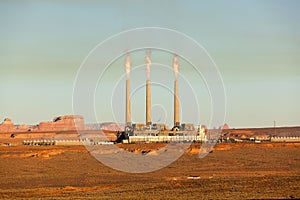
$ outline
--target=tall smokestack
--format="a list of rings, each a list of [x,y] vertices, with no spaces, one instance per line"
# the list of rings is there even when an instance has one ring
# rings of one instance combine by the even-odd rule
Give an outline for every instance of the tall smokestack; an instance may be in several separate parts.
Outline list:
[[[131,113],[130,96],[130,63],[131,65],[130,56],[128,52],[125,60],[126,79],[126,126],[131,126]]]
[[[146,51],[147,55],[145,59],[146,61],[146,125],[151,125],[151,98],[150,77],[150,68],[151,62],[150,57],[151,51]]]
[[[178,88],[178,58],[176,54],[174,54],[173,62],[174,78],[175,78],[174,85],[174,127],[178,127],[180,126],[179,113],[179,105]]]

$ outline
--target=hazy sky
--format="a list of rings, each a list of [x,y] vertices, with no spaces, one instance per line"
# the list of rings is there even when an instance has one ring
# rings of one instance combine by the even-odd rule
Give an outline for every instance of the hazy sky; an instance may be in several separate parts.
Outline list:
[[[125,30],[141,27],[162,27],[176,30],[188,35],[204,46],[218,66],[225,85],[227,100],[226,122],[232,127],[259,127],[272,126],[275,119],[278,126],[293,125],[300,125],[300,22],[300,1],[277,0],[237,1],[113,1],[12,1],[0,1],[0,89],[1,93],[0,104],[0,118],[10,117],[15,123],[35,124],[41,121],[50,121],[56,115],[73,114],[72,105],[72,91],[77,71],[86,56],[100,42],[113,35]],[[133,119],[144,122],[144,101],[142,101],[139,108],[135,107]],[[103,121],[111,121],[109,106],[98,107]],[[203,99],[200,103],[203,108],[201,121],[208,124],[209,118],[209,109],[205,110],[207,101]],[[123,57],[114,63],[123,71]],[[161,101],[171,104],[168,96],[162,97]],[[162,112],[161,108],[157,107],[152,111]],[[168,113],[172,113],[172,107],[166,108]],[[172,122],[171,115],[167,121],[168,124]],[[124,118],[123,107],[120,114]],[[144,54],[140,54],[142,62]],[[110,81],[102,83],[109,85]]]

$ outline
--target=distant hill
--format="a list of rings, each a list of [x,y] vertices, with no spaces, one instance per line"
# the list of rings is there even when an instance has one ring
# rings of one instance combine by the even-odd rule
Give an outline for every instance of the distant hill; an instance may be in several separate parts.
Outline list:
[[[242,135],[251,136],[260,135],[279,136],[279,137],[288,136],[292,137],[297,136],[299,137],[300,135],[300,127],[298,126],[296,127],[284,127],[270,128],[272,127],[264,128],[248,128],[236,129],[232,129],[222,130],[222,135],[238,135],[236,136]]]
[[[100,130],[113,131],[115,132],[120,131],[120,132],[124,130],[124,124],[120,124],[112,122],[105,122],[103,123],[95,123],[87,124],[85,125],[87,129],[92,130]]]

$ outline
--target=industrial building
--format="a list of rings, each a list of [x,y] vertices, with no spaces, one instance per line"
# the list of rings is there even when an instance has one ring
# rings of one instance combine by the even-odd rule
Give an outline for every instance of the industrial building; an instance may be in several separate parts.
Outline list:
[[[146,63],[146,120],[145,124],[136,124],[132,123],[131,118],[130,88],[130,74],[131,60],[128,52],[125,60],[126,80],[126,101],[125,118],[126,118],[124,134],[121,139],[123,143],[148,142],[179,142],[202,141],[207,141],[205,130],[200,128],[196,130],[193,124],[180,124],[179,105],[178,82],[178,76],[179,68],[178,57],[175,53],[173,59],[174,81],[174,122],[172,130],[167,130],[165,124],[160,124],[152,123],[151,116],[151,93],[150,72],[151,62],[150,55],[150,51],[148,51],[145,59]]]

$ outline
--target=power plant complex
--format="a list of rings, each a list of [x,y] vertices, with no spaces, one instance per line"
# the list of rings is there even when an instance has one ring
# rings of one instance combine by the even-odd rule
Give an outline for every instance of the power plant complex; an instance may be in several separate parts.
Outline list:
[[[6,117],[0,125],[0,145],[9,145],[13,144],[34,145],[98,145],[120,143],[156,143],[179,142],[209,142],[232,143],[241,143],[282,142],[300,142],[300,127],[279,127],[232,129],[226,124],[218,128],[208,129],[204,126],[198,126],[197,130],[193,123],[181,123],[180,114],[179,76],[179,63],[178,56],[174,53],[173,60],[174,83],[173,100],[173,124],[170,129],[166,124],[153,122],[151,114],[151,83],[150,72],[151,66],[150,51],[147,51],[145,59],[146,65],[146,77],[145,81],[146,99],[145,106],[146,110],[145,123],[132,123],[131,114],[130,78],[131,58],[128,52],[125,59],[126,83],[125,124],[113,123],[109,122],[105,123],[85,123],[84,117],[80,115],[67,115],[54,117],[52,121],[43,121],[36,125],[14,124],[12,120]]]
[[[206,137],[205,130],[200,127],[199,130],[196,130],[193,124],[181,124],[180,121],[179,105],[178,84],[178,78],[179,68],[178,57],[175,53],[173,59],[174,81],[174,119],[173,128],[169,130],[167,129],[165,124],[152,123],[151,116],[151,93],[150,72],[151,62],[150,55],[150,51],[148,51],[145,59],[146,63],[146,120],[145,124],[136,124],[132,123],[131,118],[130,86],[130,74],[131,60],[128,52],[125,60],[126,80],[126,103],[125,116],[126,120],[125,125],[125,129],[123,137],[123,143],[148,142],[170,142],[174,141],[178,142],[193,141],[202,141],[207,140]]]

